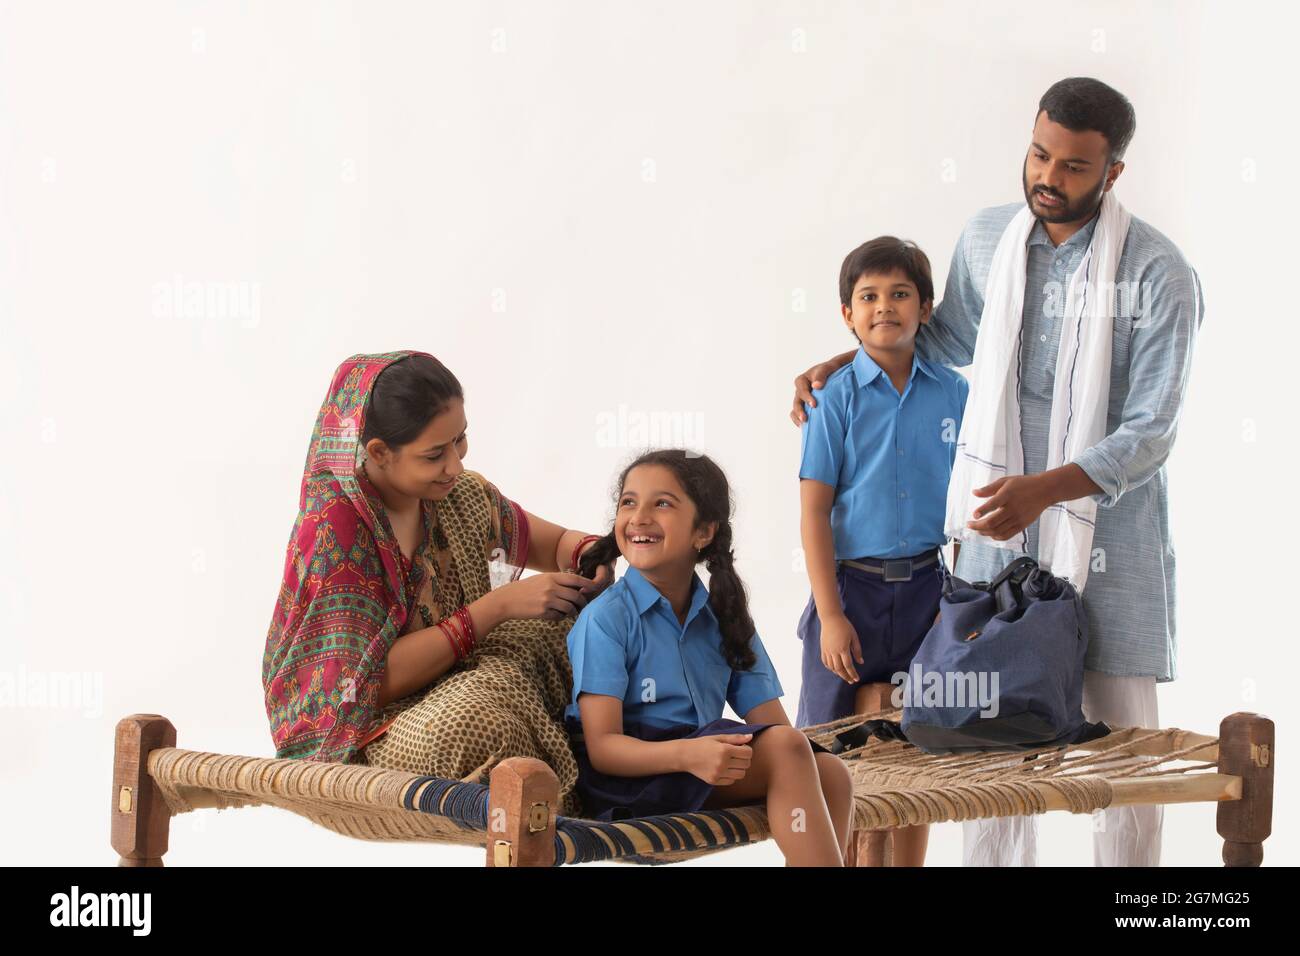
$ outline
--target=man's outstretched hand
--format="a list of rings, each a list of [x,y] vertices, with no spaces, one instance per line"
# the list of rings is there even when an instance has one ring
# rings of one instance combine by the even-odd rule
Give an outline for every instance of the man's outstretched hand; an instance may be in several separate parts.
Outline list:
[[[1058,502],[1069,502],[1088,496],[1101,494],[1102,490],[1077,463],[1073,462],[1048,471],[1031,475],[1008,476],[971,491],[974,496],[989,499],[975,509],[967,527],[996,540],[1008,540],[1036,521],[1044,510]]]
[[[1041,475],[1011,476],[1000,478],[989,484],[972,490],[972,495],[989,499],[974,510],[972,520],[967,522],[967,527],[996,540],[1008,540],[1033,523],[1054,500],[1044,488]]]

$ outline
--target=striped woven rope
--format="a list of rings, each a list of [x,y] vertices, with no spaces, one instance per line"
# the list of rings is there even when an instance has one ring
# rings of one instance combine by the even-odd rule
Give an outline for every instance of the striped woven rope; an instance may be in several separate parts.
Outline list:
[[[438,815],[451,820],[467,830],[486,831],[489,788],[485,785],[451,780],[432,776],[421,776],[410,783],[403,795],[403,805],[408,809]]]
[[[754,842],[767,836],[766,828],[755,829],[739,811],[714,810],[637,818],[633,820],[606,822],[559,816],[556,822],[556,865],[614,860],[658,863],[663,861],[645,854],[696,854]],[[468,783],[430,776],[422,776],[410,782],[402,798],[405,808],[450,819],[466,830],[486,831],[490,789],[482,784]]]
[[[704,810],[687,813],[644,817],[624,821],[608,822],[562,817],[557,818],[556,837],[556,865],[609,860],[625,860],[631,862],[668,862],[661,859],[646,859],[646,854],[678,854],[693,855],[745,844],[766,838],[765,814],[755,808],[732,810]]]

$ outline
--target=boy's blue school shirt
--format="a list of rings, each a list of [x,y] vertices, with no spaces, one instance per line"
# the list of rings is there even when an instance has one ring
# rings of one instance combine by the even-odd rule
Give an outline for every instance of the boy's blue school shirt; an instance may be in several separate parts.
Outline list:
[[[861,345],[853,361],[829,376],[823,389],[814,391],[817,407],[804,406],[809,420],[802,426],[800,478],[817,480],[835,488],[831,522],[836,559],[895,558],[918,554],[946,543],[944,524],[948,484],[969,386],[960,373],[914,355],[909,378],[901,397],[885,373]]]
[[[698,574],[693,574],[690,602],[684,625],[680,624],[668,600],[633,566],[624,575],[582,610],[566,638],[573,671],[573,695],[564,715],[580,720],[577,699],[582,691],[623,699],[623,722],[661,728],[685,725],[699,727],[721,718],[726,703],[741,717],[755,706],[784,695],[776,672],[757,633],[749,641],[757,659],[752,670],[734,672],[721,653],[722,633],[708,600],[709,594]]]

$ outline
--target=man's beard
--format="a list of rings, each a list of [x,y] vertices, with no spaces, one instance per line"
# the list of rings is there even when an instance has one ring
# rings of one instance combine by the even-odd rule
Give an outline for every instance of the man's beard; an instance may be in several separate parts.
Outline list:
[[[1022,168],[1022,182],[1026,201],[1033,215],[1047,223],[1065,223],[1086,220],[1092,217],[1100,206],[1105,191],[1106,173],[1105,169],[1095,188],[1072,204],[1062,194],[1049,190],[1038,190],[1046,192],[1048,196],[1061,199],[1064,204],[1055,209],[1047,210],[1041,206],[1034,206],[1031,200],[1034,192],[1028,184],[1026,172]]]

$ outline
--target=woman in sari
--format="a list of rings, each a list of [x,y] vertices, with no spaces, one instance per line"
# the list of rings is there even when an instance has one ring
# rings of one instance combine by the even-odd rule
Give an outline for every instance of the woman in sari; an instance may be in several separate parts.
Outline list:
[[[505,497],[484,477],[463,467],[467,444],[463,391],[453,375],[427,352],[402,351],[352,357],[337,367],[316,421],[303,474],[299,511],[287,549],[283,581],[268,634],[262,669],[266,706],[277,757],[355,763],[485,783],[492,767],[509,756],[534,756],[552,766],[560,781],[562,813],[576,814],[576,765],[562,722],[572,683],[565,638],[578,609],[613,580],[613,568],[602,566],[593,580],[574,573],[580,555],[598,539],[536,518]],[[543,572],[520,581],[525,566]]]

